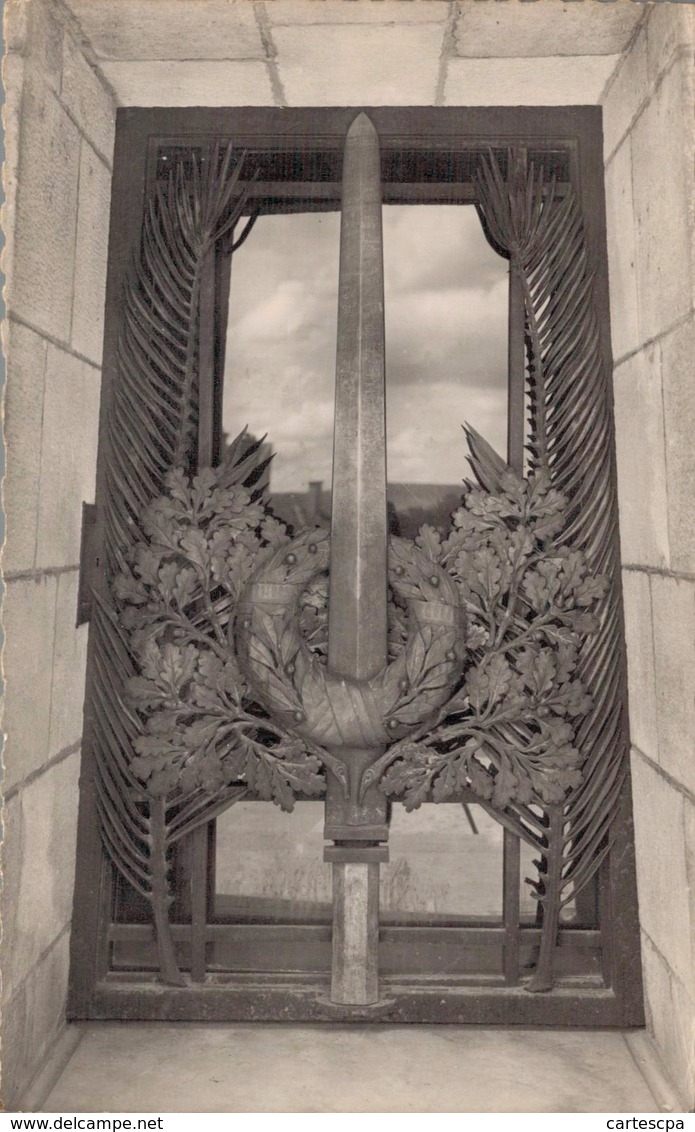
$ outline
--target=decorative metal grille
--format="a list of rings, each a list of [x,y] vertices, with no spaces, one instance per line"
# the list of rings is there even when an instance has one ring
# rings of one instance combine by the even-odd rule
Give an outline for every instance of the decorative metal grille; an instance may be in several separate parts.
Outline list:
[[[387,665],[368,679],[347,679],[330,671],[324,631],[304,640],[301,601],[309,581],[330,568],[329,540],[321,530],[292,534],[273,516],[263,487],[261,448],[242,434],[213,468],[209,421],[201,424],[203,293],[216,248],[232,237],[242,215],[250,215],[242,240],[269,199],[252,193],[269,175],[228,148],[166,150],[168,172],[146,199],[140,249],[125,284],[108,442],[103,511],[104,579],[93,603],[91,708],[97,808],[103,845],[117,871],[151,908],[161,979],[174,988],[205,980],[209,927],[205,878],[208,823],[241,798],[266,798],[290,810],[295,799],[324,795],[327,776],[348,802],[378,796],[403,801],[407,808],[454,799],[477,802],[505,828],[507,899],[504,969],[508,983],[519,982],[518,840],[529,843],[539,855],[538,878],[530,882],[538,903],[539,948],[526,991],[552,990],[561,908],[588,888],[608,855],[626,774],[617,543],[608,372],[601,339],[582,211],[562,151],[470,150],[448,167],[469,183],[488,240],[508,262],[524,333],[528,455],[523,461],[518,437],[506,463],[473,429],[467,429],[472,475],[446,537],[424,527],[415,541],[389,540],[390,648]],[[181,928],[170,924],[176,850],[187,842],[194,845],[187,975],[181,972]],[[423,182],[440,175],[444,155],[421,152],[414,163]],[[356,784],[341,749],[372,750]],[[396,183],[414,165],[388,152],[381,168]],[[365,828],[364,863],[379,861],[378,840]],[[320,180],[336,177],[339,163],[322,155]]]

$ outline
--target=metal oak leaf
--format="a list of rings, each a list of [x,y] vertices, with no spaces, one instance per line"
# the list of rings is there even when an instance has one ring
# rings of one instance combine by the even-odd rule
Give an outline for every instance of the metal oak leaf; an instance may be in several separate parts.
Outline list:
[[[437,545],[425,531],[422,537],[434,564],[445,570],[458,589],[468,620],[466,652],[459,669],[460,679],[434,723],[390,747],[364,777],[412,809],[428,799],[439,803],[471,790],[490,813],[504,818],[542,855],[548,845],[547,829],[536,810],[555,812],[582,783],[582,754],[575,741],[577,725],[591,708],[591,700],[578,673],[583,637],[593,626],[591,608],[605,591],[605,579],[592,574],[583,551],[558,541],[565,524],[567,503],[542,471],[517,477],[473,431],[468,429],[475,472],[478,452],[484,453],[479,487],[469,486],[447,536]]]

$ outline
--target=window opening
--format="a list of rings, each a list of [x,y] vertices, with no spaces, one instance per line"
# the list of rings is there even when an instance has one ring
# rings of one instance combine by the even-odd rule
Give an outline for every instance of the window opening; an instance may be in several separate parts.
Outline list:
[[[388,496],[403,537],[414,538],[423,522],[444,530],[461,499],[462,480],[468,471],[463,424],[468,421],[502,455],[506,449],[507,405],[508,263],[490,248],[473,207],[452,205],[424,206],[389,205],[383,210],[386,331],[386,395]]]
[[[263,216],[257,223],[253,238],[236,254],[232,268],[222,421],[225,436],[232,440],[245,426],[256,439],[266,436],[267,453],[273,457],[268,469],[270,495],[275,513],[295,528],[320,519],[330,498],[332,458],[340,214],[309,212],[299,214]]]
[[[506,444],[507,410],[508,263],[490,248],[473,207],[390,205],[383,210],[386,330],[388,503],[391,530],[412,539],[424,522],[444,530],[460,501],[466,467],[463,422],[468,421],[503,454]],[[330,522],[339,235],[339,213],[309,212],[261,217],[253,236],[235,256],[231,279],[222,422],[224,442],[246,427],[272,457],[267,473],[273,512],[294,527]],[[411,815],[396,805],[390,829],[391,859],[381,866],[380,909],[382,923],[499,921],[502,913],[502,828],[479,807],[448,807],[440,814],[431,805]],[[215,916],[230,922],[331,922],[331,875],[322,859],[321,806],[301,801],[290,818],[268,804],[240,803],[217,820]],[[527,887],[521,898],[527,916],[536,912]]]
[[[452,979],[442,1003],[443,1014],[453,1009],[452,1021],[459,1019],[464,1000],[456,998],[456,979],[475,977],[476,1019],[498,1018],[498,1001],[490,998],[485,978],[491,974],[496,990],[526,982],[530,972],[542,970],[528,981],[527,990],[550,988],[553,964],[559,981],[570,975],[576,982],[560,983],[560,996],[509,996],[509,1008],[522,1011],[513,1020],[560,1022],[571,997],[574,1019],[592,1023],[639,1022],[639,1003],[629,991],[630,948],[625,921],[617,917],[616,901],[623,890],[627,895],[626,915],[633,916],[629,821],[623,822],[617,799],[625,778],[619,768],[611,781],[597,779],[612,791],[610,799],[619,844],[615,852],[609,839],[599,845],[599,837],[609,826],[598,825],[591,812],[591,794],[584,791],[585,809],[574,810],[573,821],[562,827],[562,810],[530,806],[525,814],[521,801],[507,826],[497,799],[496,806],[481,805],[471,791],[461,799],[435,809],[427,804],[409,814],[395,801],[391,826],[392,863],[383,865],[384,892],[380,962],[385,988],[408,972],[407,988],[396,991],[402,1016],[416,1021],[425,1005],[416,990],[418,977]],[[207,972],[225,974],[286,971],[322,974],[299,1008],[299,1017],[314,1017],[319,1006],[313,995],[330,967],[330,929],[321,919],[321,889],[307,886],[305,878],[295,890],[318,908],[318,915],[292,924],[292,911],[282,911],[282,921],[272,919],[264,926],[283,928],[284,936],[263,935],[260,911],[237,909],[237,918],[224,922],[223,899],[240,902],[248,895],[234,877],[234,864],[223,851],[226,833],[222,822],[239,814],[239,828],[264,803],[241,801],[220,819],[230,799],[221,790],[212,802],[198,782],[189,798],[178,800],[145,790],[137,781],[131,791],[121,789],[130,772],[138,775],[150,754],[146,746],[130,769],[122,757],[128,745],[131,724],[119,711],[115,676],[104,667],[103,641],[124,671],[129,666],[118,637],[121,631],[101,596],[92,656],[97,661],[96,693],[109,710],[96,716],[96,745],[92,733],[86,736],[87,761],[91,744],[95,749],[101,831],[91,815],[92,798],[87,790],[83,804],[81,845],[100,833],[111,859],[129,882],[117,877],[115,886],[107,865],[99,905],[94,905],[89,886],[77,893],[75,949],[96,959],[82,985],[73,989],[73,1002],[90,1004],[75,1007],[75,1017],[90,1012],[95,1000],[98,1017],[114,1016],[119,1004],[139,1002],[147,1015],[151,990],[143,973],[160,971],[166,987],[156,987],[167,1017],[195,1017],[202,1006],[196,988],[207,981]],[[217,441],[222,406],[214,397],[221,383],[229,290],[225,275],[233,244],[226,234],[202,265],[199,278],[201,300],[199,332],[194,328],[185,351],[175,333],[169,341],[169,357],[180,367],[167,390],[164,365],[154,362],[159,377],[145,412],[155,413],[155,404],[161,408],[161,434],[146,455],[150,459],[142,477],[134,462],[127,459],[134,438],[120,424],[131,416],[128,389],[141,378],[136,371],[138,349],[148,349],[141,319],[148,321],[156,343],[161,329],[151,315],[161,308],[162,290],[152,289],[145,260],[163,242],[171,245],[177,231],[190,225],[185,196],[189,184],[193,200],[202,180],[210,202],[216,191],[207,174],[222,172],[224,157],[220,148],[214,162],[207,157],[218,134],[239,140],[236,111],[209,116],[196,111],[183,115],[193,130],[181,129],[180,112],[162,129],[165,113],[153,111],[166,144],[158,148],[154,136],[146,138],[139,123],[134,130],[134,153],[148,154],[147,195],[158,177],[155,171],[158,164],[166,183],[166,165],[184,156],[183,195],[178,191],[176,207],[157,233],[142,211],[141,187],[129,187],[125,164],[117,162],[115,197],[130,225],[125,242],[139,259],[140,282],[128,292],[130,318],[135,320],[131,354],[119,369],[119,308],[113,307],[107,347],[107,372],[115,374],[114,389],[104,402],[108,423],[106,452],[101,454],[101,507],[106,509],[105,529],[106,560],[112,572],[122,568],[119,558],[138,502],[134,496],[160,460],[172,467],[169,450],[180,460],[183,440],[176,418],[178,414],[190,424],[189,469],[214,465],[219,452]],[[567,218],[562,257],[587,277],[580,293],[584,302],[589,285],[596,288],[600,326],[588,326],[588,336],[595,345],[592,364],[608,342],[600,301],[605,301],[605,269],[600,221],[602,206],[595,171],[600,145],[586,123],[587,112],[477,112],[401,112],[384,110],[370,112],[384,143],[380,161],[385,208],[417,210],[425,202],[438,205],[443,216],[448,204],[456,204],[455,212],[475,219],[469,206],[476,198],[476,180],[483,161],[489,158],[498,180],[494,193],[488,184],[486,231],[495,247],[509,250],[514,243],[505,211],[510,201],[523,200],[519,193],[530,161],[538,179],[532,191],[536,202],[554,178],[558,201],[567,196],[570,208],[555,210],[555,216]],[[321,213],[325,228],[338,217],[330,215],[339,206],[342,142],[354,112],[295,113],[304,125],[294,137],[287,133],[288,117],[245,110],[237,113],[247,136],[272,141],[269,148],[251,152],[252,162],[244,168],[241,181],[250,191],[242,216],[260,219],[255,236],[264,223],[285,222],[293,212],[302,223],[315,223],[306,212]],[[446,918],[457,917],[455,893],[441,888],[438,877],[427,870],[428,838],[435,835],[428,825],[429,814],[440,816],[442,835],[458,815],[465,837],[481,837],[483,829],[495,821],[498,848],[503,845],[501,868],[504,879],[504,900],[500,911],[484,885],[475,893],[478,903],[472,914],[495,919],[477,934],[474,923],[461,923],[461,931],[445,937],[430,925],[429,935],[407,938],[407,929],[425,927],[427,915],[450,931]],[[535,365],[540,364],[543,349],[550,351],[549,365],[559,364],[552,354],[553,340],[544,338],[543,329],[524,327],[519,289],[512,284],[509,291],[509,325],[515,329],[508,342],[510,393],[509,431],[515,438],[514,465],[521,468],[519,449],[523,435],[523,404],[524,380],[523,337],[534,331]],[[536,877],[537,893],[548,883],[556,893],[560,883],[567,894],[556,937],[534,916],[522,878],[533,873],[528,860],[534,852],[519,843],[517,815],[536,826],[535,845],[540,848],[541,875]],[[577,411],[585,412],[587,396],[594,398],[602,429],[601,465],[594,478],[611,487],[610,419],[606,417],[608,401],[598,370],[591,389],[581,393],[575,383],[556,402],[551,427],[561,432],[573,398],[584,397]],[[561,839],[581,884],[587,871],[604,861],[600,884],[582,892],[582,907],[575,910],[572,894],[573,872],[559,877],[548,874],[542,821],[547,816],[548,838]],[[561,287],[567,284],[567,272],[559,261],[556,242],[541,257],[542,273],[537,276],[528,247],[513,254],[526,257],[520,271],[529,271],[535,313],[543,320],[543,302],[556,302],[555,292],[542,271],[559,270]],[[620,705],[588,754],[589,771],[599,774],[602,752],[620,747]],[[214,982],[215,1009],[245,1012],[256,1008],[244,999],[244,983]],[[570,432],[567,453],[554,442],[550,451],[551,466],[566,478],[581,461],[576,436]],[[162,268],[163,288],[173,287],[172,304],[184,306],[176,287],[188,287],[186,255],[180,262]],[[503,452],[504,413],[497,423],[475,418],[470,410],[463,416],[499,452]],[[283,1017],[285,988],[270,981],[270,997],[264,1000],[271,1017]],[[302,800],[301,791],[297,805],[306,816],[307,844],[318,831],[310,812],[318,804]],[[473,454],[483,475],[500,474],[485,447]],[[393,460],[398,454],[399,410],[391,389]],[[582,859],[573,846],[583,838],[596,845],[596,859]],[[268,416],[242,421],[258,439],[268,428]],[[282,843],[283,816],[274,810],[277,834],[266,839],[266,850]],[[305,493],[309,502],[309,484],[323,483],[320,466],[307,469]],[[569,350],[575,339],[573,328],[563,325],[557,345]],[[332,133],[316,141],[317,128],[338,116]],[[403,859],[418,865],[407,886],[403,884]],[[459,882],[464,883],[466,866],[474,867],[473,854],[462,854]],[[192,373],[178,388],[183,368],[193,359],[200,371]],[[614,507],[607,487],[599,521],[604,529],[606,508]],[[141,435],[145,418],[141,411],[133,421],[133,435]],[[97,915],[100,924],[96,949],[89,943]],[[616,673],[622,661],[617,645],[610,657]],[[583,525],[580,507],[572,515],[573,530]],[[237,254],[232,275],[233,288],[244,253]],[[124,138],[137,118],[144,123],[147,112],[132,114]],[[614,603],[609,608],[609,632],[620,607]],[[432,851],[432,857],[446,855],[447,846],[440,842]],[[204,240],[197,248],[189,244],[193,257],[204,257]],[[501,258],[502,282],[498,295],[504,295],[506,266]],[[124,265],[123,246],[118,246],[114,263]],[[340,851],[340,836],[332,829],[328,836]],[[174,899],[169,905],[164,887],[171,882]],[[148,849],[149,828],[154,829],[155,850]],[[262,120],[273,119],[270,133],[264,133]],[[269,890],[271,899],[283,900],[282,884],[276,894]],[[207,889],[217,864],[218,884]],[[233,128],[220,130],[220,122],[228,117]],[[229,606],[219,605],[224,627]],[[326,364],[325,376],[332,381],[333,364]],[[213,827],[217,819],[219,838],[215,849]],[[559,145],[547,144],[550,137],[566,139]],[[252,181],[253,161],[258,157],[256,181]],[[313,491],[321,512],[322,492]],[[214,223],[226,224],[222,209]],[[387,295],[387,320],[394,300]],[[151,880],[159,887],[154,895],[148,888]],[[542,415],[543,405],[535,404],[533,413]],[[497,198],[498,217],[489,202]],[[575,254],[569,257],[568,246],[573,240]],[[133,1000],[130,987],[140,981]],[[133,897],[129,881],[141,894]],[[324,386],[317,399],[326,401]],[[300,837],[298,857],[305,851]],[[605,806],[599,821],[607,821]],[[389,333],[387,351],[394,347]],[[326,489],[331,474],[326,467]],[[77,857],[88,859],[82,848]],[[229,435],[237,431],[232,420]],[[500,869],[499,854],[493,870]],[[213,899],[215,886],[221,900]],[[455,428],[461,423],[454,412]],[[554,849],[556,862],[563,859]],[[313,144],[304,145],[310,134]],[[139,226],[145,216],[141,237]],[[611,690],[618,685],[612,677]]]

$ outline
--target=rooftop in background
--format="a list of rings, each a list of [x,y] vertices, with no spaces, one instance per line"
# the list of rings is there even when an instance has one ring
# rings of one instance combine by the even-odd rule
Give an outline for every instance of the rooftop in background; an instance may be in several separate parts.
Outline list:
[[[442,530],[448,527],[451,514],[459,506],[463,489],[461,484],[388,483],[387,496],[389,511],[390,533],[413,539],[421,526],[426,523]],[[271,506],[275,514],[296,529],[309,525],[329,525],[331,516],[331,489],[324,489],[322,483],[315,481],[308,484],[306,493],[294,492],[270,493]]]

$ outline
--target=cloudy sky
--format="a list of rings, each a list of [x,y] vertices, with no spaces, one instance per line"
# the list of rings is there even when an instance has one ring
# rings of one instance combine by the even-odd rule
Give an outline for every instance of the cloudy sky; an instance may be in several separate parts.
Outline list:
[[[507,264],[488,247],[473,208],[462,206],[385,206],[383,215],[386,306],[387,435],[388,477],[393,482],[456,484],[466,475],[465,449],[460,424],[469,420],[499,451],[504,452],[506,426]],[[233,437],[245,424],[256,436],[267,432],[275,450],[271,486],[275,491],[304,491],[309,480],[331,478],[339,245],[339,213],[313,213],[261,218],[233,263],[223,427]]]

